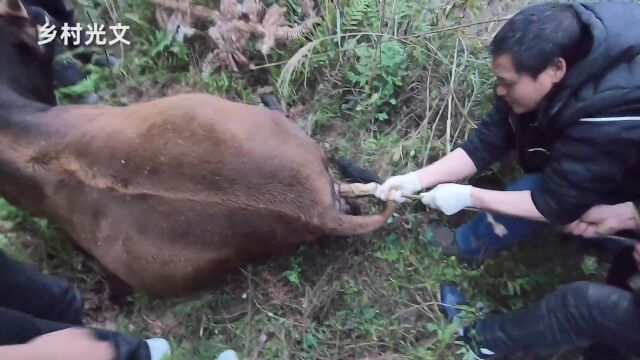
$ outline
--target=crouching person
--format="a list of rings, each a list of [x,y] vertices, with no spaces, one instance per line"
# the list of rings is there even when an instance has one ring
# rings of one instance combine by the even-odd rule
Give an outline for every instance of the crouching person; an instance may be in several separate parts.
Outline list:
[[[127,334],[99,329],[88,329],[83,326],[83,301],[78,291],[65,281],[54,276],[46,275],[31,267],[20,263],[0,252],[0,359],[6,360],[159,360],[171,353],[168,341],[159,338],[146,340]]]
[[[634,355],[640,355],[640,289],[631,288],[628,280],[640,271],[640,240],[633,245],[621,250],[615,256],[607,277],[607,283],[587,282],[576,282],[561,287],[532,306],[508,313],[490,314],[463,329],[460,337],[481,360],[497,355],[511,356],[517,353],[530,353],[547,354],[573,348],[587,346],[582,359],[627,359]],[[639,205],[628,202],[616,205],[601,205],[592,208],[577,221],[567,227],[568,232],[588,237],[607,235],[626,230],[634,230],[640,233],[640,217],[637,210]],[[462,298],[453,287],[446,286],[441,289],[445,305],[458,305]],[[445,311],[452,318],[456,312]]]

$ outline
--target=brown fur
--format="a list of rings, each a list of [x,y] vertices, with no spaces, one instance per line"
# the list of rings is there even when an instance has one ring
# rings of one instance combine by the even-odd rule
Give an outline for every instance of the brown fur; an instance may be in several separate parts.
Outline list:
[[[45,111],[21,114],[19,125],[0,129],[0,173],[2,194],[15,204],[54,221],[67,231],[73,240],[109,270],[138,290],[157,296],[179,296],[200,289],[227,271],[257,259],[286,252],[305,242],[313,241],[324,234],[353,235],[372,231],[384,224],[394,209],[390,203],[382,214],[370,216],[350,216],[339,213],[324,151],[316,143],[281,113],[204,94],[185,94],[123,107],[99,106],[58,106]]]

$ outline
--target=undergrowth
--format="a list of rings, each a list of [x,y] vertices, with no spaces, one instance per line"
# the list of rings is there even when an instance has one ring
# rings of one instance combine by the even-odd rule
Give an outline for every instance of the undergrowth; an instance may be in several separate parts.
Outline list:
[[[477,267],[442,257],[427,244],[435,224],[459,225],[467,216],[447,219],[416,204],[402,205],[385,228],[372,234],[348,239],[330,239],[300,248],[297,252],[245,267],[230,275],[225,285],[190,298],[158,301],[136,293],[123,304],[111,303],[104,273],[97,264],[70,245],[65,235],[52,224],[1,202],[0,207],[0,248],[47,271],[66,277],[83,291],[89,324],[149,336],[164,336],[174,344],[174,359],[213,359],[222,349],[233,348],[248,359],[362,359],[366,358],[469,359],[471,354],[454,341],[456,326],[447,323],[438,310],[438,287],[443,281],[458,283],[471,302],[464,315],[469,319],[491,310],[504,311],[527,305],[562,284],[577,279],[601,277],[606,265],[596,254],[549,234],[526,242]],[[343,154],[387,176],[419,168],[451,151],[474,127],[488,107],[493,82],[484,46],[500,22],[494,21],[523,5],[519,1],[503,1],[507,13],[477,1],[383,0],[317,1],[318,13],[324,20],[311,35],[265,57],[252,47],[245,53],[253,66],[234,73],[219,70],[203,74],[197,69],[211,45],[202,35],[181,43],[154,26],[153,7],[145,0],[76,0],[81,18],[130,25],[131,46],[108,49],[122,59],[120,64],[105,68],[93,67],[84,82],[57,92],[62,103],[95,91],[106,104],[123,105],[183,92],[203,91],[237,101],[258,104],[257,88],[271,85],[295,114],[301,127],[331,152]],[[499,188],[516,175],[512,167],[502,163],[474,178]],[[301,11],[296,1],[281,1],[294,21]],[[214,1],[195,2],[214,7]]]

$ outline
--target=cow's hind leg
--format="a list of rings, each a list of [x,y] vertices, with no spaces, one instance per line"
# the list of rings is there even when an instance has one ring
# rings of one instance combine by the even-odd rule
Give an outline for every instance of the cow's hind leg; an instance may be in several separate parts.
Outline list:
[[[371,170],[366,169],[358,165],[354,162],[344,157],[330,155],[329,159],[331,162],[337,169],[340,174],[345,180],[345,182],[352,183],[381,183],[380,176]]]
[[[124,305],[128,300],[129,296],[131,296],[134,292],[133,288],[119,277],[111,272],[105,270],[105,281],[108,288],[109,298],[111,302],[117,305]]]

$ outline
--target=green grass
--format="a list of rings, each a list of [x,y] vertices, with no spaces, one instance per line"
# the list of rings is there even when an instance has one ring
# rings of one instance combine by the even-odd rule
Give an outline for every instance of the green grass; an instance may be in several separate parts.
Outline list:
[[[465,349],[453,341],[455,327],[447,323],[437,310],[439,284],[444,281],[458,282],[472,303],[465,313],[469,318],[490,310],[510,310],[537,300],[560,284],[579,279],[602,277],[606,260],[550,233],[525,242],[476,268],[442,257],[427,245],[433,226],[444,223],[455,226],[473,213],[448,219],[417,204],[402,205],[386,228],[368,235],[346,239],[328,239],[301,247],[297,252],[250,265],[230,275],[221,286],[187,299],[158,301],[135,293],[124,306],[111,303],[105,277],[98,265],[78,251],[54,224],[34,218],[2,201],[0,205],[0,249],[68,279],[81,289],[87,303],[87,321],[91,324],[147,336],[167,337],[174,346],[174,360],[210,360],[226,348],[234,348],[245,358],[276,359],[362,359],[367,358],[468,359]],[[496,24],[454,28],[458,25],[504,16],[475,1],[446,1],[438,7],[432,1],[319,0],[318,12],[325,20],[308,39],[298,40],[266,57],[249,47],[247,57],[260,69],[200,74],[197,66],[207,52],[206,38],[197,38],[182,45],[152,25],[152,7],[145,1],[76,0],[94,18],[112,20],[114,13],[106,10],[113,5],[122,22],[131,26],[132,45],[124,50],[122,64],[112,69],[96,69],[84,83],[58,92],[61,102],[69,102],[70,97],[96,91],[107,104],[128,104],[186,91],[202,91],[257,105],[256,88],[273,85],[291,108],[302,104],[298,124],[327,149],[351,157],[386,176],[419,168],[443,155],[466,137],[483,111],[487,110],[492,80],[483,46]],[[475,178],[497,188],[516,175],[511,165],[501,164]],[[420,5],[425,11],[410,11],[409,4]],[[518,7],[520,2],[505,1],[506,5]],[[211,6],[214,1],[197,1]]]

